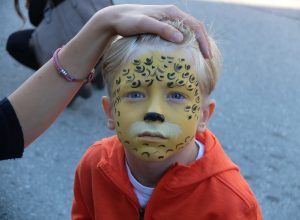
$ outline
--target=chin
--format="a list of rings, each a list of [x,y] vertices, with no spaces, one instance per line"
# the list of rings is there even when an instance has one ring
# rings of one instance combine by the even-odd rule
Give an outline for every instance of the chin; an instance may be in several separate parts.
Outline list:
[[[130,150],[133,155],[137,158],[141,160],[148,161],[154,161],[152,162],[159,161],[163,161],[171,157],[174,153],[175,152],[169,152],[166,154],[165,150],[157,147],[158,146],[146,146],[148,147],[139,148],[138,150],[135,148],[134,148]]]

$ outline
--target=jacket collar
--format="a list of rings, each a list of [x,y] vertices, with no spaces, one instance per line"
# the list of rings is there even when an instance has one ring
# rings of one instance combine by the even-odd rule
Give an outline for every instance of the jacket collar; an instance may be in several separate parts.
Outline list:
[[[203,143],[205,147],[205,152],[203,156],[188,166],[178,163],[168,169],[165,174],[161,179],[158,185],[163,185],[171,190],[173,190],[197,184],[219,173],[234,169],[238,171],[238,167],[231,161],[222,148],[216,137],[207,129],[205,132],[196,134],[196,139]],[[105,139],[106,153],[100,160],[97,166],[105,175],[107,179],[108,179],[120,189],[130,196],[131,198],[135,197],[127,173],[125,165],[125,155],[123,146],[118,139],[116,135],[111,138]]]
[[[187,166],[179,163],[174,166],[170,179],[166,182],[170,189],[175,189],[190,186],[194,184],[198,184],[203,181],[219,173],[224,172],[230,170],[238,170],[238,167],[230,159],[226,154],[222,148],[219,142],[212,132],[207,129],[205,132],[196,134],[196,139],[203,143],[205,147],[205,151],[203,156],[199,159]]]

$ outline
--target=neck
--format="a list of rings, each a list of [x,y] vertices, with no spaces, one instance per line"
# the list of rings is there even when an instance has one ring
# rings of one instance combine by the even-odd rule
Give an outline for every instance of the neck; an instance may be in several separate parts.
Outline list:
[[[165,171],[178,162],[179,163],[187,165],[194,161],[198,153],[198,147],[193,139],[188,145],[174,155],[161,161],[150,161],[142,160],[136,157],[125,150],[127,163],[133,175],[139,182],[145,186],[151,187],[155,187],[159,181],[162,176],[164,175]]]

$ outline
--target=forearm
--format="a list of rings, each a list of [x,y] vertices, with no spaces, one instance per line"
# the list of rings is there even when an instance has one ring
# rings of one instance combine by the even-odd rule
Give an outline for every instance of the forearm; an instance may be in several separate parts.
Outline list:
[[[66,45],[60,51],[58,55],[60,64],[65,69],[75,78],[82,79],[86,78],[91,70],[96,64],[114,36],[118,34],[126,36],[142,33],[150,33],[157,34],[168,40],[176,42],[181,42],[183,38],[182,34],[173,27],[159,20],[167,17],[171,17],[182,20],[188,24],[194,29],[198,39],[201,50],[205,57],[209,57],[209,46],[205,30],[197,20],[181,11],[174,6],[153,6],[131,5],[120,5],[107,7],[96,13],[77,35]],[[12,94],[8,97],[17,115],[23,131],[24,141],[24,147],[28,146],[32,141],[48,128],[51,124],[63,110],[83,84],[76,82],[68,82],[58,75],[51,59],[25,82]]]
[[[82,83],[74,82],[68,82],[58,75],[51,59],[33,75],[27,80],[14,92],[8,98],[15,110],[21,125],[23,131],[24,141],[24,147],[28,146],[32,141],[47,129],[63,110],[82,85]],[[105,23],[92,21],[86,25],[82,31],[64,47],[59,53],[59,59],[62,66],[74,77],[80,79],[84,79],[95,65],[101,56],[104,49],[109,43],[111,36],[110,32],[106,30]],[[94,30],[85,30],[87,29],[96,29]]]

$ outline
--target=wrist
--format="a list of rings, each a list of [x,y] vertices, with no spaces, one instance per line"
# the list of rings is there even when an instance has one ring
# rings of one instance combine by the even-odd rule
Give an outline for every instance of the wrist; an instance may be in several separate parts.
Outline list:
[[[91,19],[88,22],[76,36],[68,43],[63,47],[59,54],[60,61],[62,66],[70,72],[76,78],[86,78],[88,74],[94,67],[97,63],[102,55],[106,47],[110,44],[111,40],[115,34],[114,27],[115,24],[113,20],[114,13],[109,13],[113,10],[106,10],[106,8],[93,15]]]
[[[78,79],[74,77],[70,74],[69,74],[67,70],[62,67],[59,61],[58,54],[61,49],[62,48],[58,48],[54,53],[52,58],[53,64],[55,68],[56,69],[58,74],[67,81],[70,82],[81,82],[86,83],[91,82],[94,77],[94,69],[89,73],[88,77],[87,77],[83,79]]]
[[[118,22],[120,15],[119,13],[116,13],[116,6],[109,6],[99,11],[95,14],[91,20],[93,27],[96,27],[99,32],[99,36],[100,35],[109,39],[110,39],[117,35],[118,33],[117,28]]]

